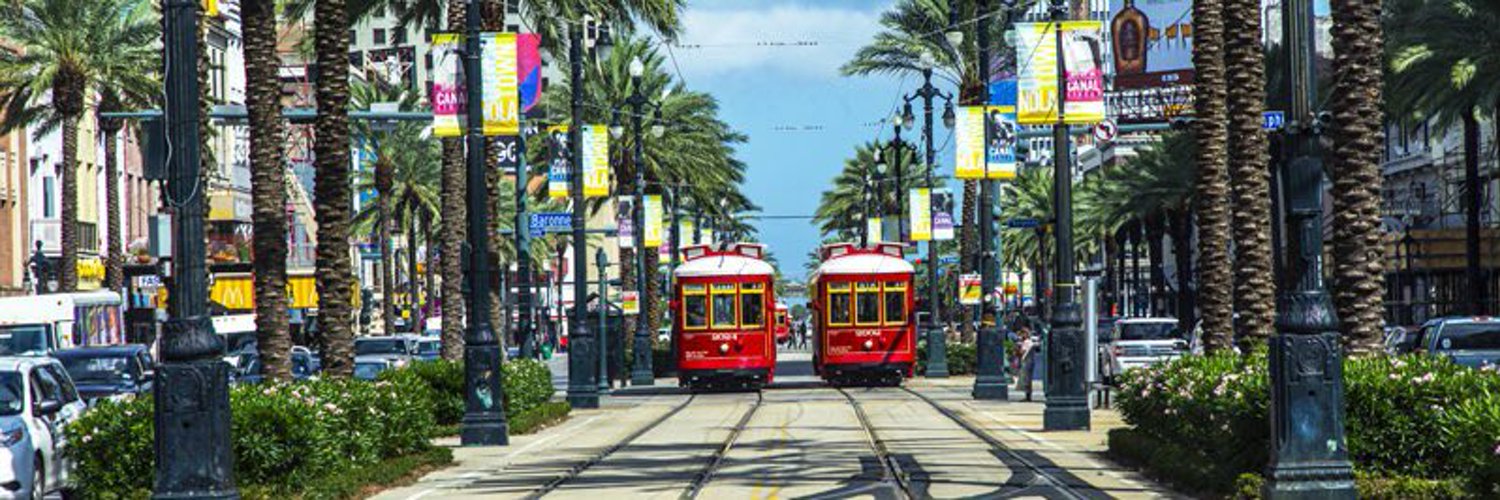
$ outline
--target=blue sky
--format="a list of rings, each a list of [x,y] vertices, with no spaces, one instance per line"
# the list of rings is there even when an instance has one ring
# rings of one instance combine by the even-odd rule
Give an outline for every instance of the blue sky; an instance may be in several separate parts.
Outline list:
[[[920,85],[916,78],[880,77],[842,77],[837,70],[879,30],[878,18],[893,0],[690,0],[684,19],[685,29],[673,54],[684,78],[690,88],[713,93],[721,102],[723,119],[750,137],[737,154],[749,167],[745,191],[770,215],[812,215],[820,197],[856,145],[877,138],[890,139],[889,127],[872,125],[892,113],[900,95]],[[776,255],[788,277],[800,277],[807,252],[821,241],[819,232],[809,219],[762,220],[758,225],[762,239]],[[765,42],[816,42],[801,46],[757,46]],[[939,122],[935,131],[935,142],[942,145],[947,134]],[[939,156],[940,173],[948,161]]]

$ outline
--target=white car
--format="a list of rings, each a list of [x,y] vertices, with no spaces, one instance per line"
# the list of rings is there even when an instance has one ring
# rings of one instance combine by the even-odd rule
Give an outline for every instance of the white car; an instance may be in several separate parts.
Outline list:
[[[0,445],[0,492],[0,498],[43,498],[47,493],[63,491],[69,487],[72,462],[62,457],[66,444],[63,432],[67,425],[81,416],[86,407],[60,361],[45,357],[2,357],[0,361]]]
[[[1179,329],[1178,319],[1169,318],[1126,318],[1118,321],[1107,337],[1101,340],[1101,349],[1107,362],[1104,367],[1106,382],[1112,382],[1127,370],[1174,359],[1191,353],[1191,337]]]

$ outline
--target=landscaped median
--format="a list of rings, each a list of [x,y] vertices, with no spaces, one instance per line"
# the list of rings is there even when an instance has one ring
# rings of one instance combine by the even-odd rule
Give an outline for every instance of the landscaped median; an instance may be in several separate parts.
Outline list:
[[[432,439],[454,428],[463,415],[463,376],[461,364],[438,360],[384,373],[378,382],[341,379],[234,386],[230,393],[236,480],[246,498],[356,498],[382,486],[410,480],[424,472],[453,461],[449,449],[432,445]],[[84,498],[147,498],[154,473],[152,398],[148,396],[123,402],[102,402],[68,428],[69,456],[76,460],[75,483]],[[547,367],[535,361],[513,361],[503,366],[508,415],[513,435],[527,433],[566,417],[568,404],[550,401],[553,391]]]
[[[1477,370],[1458,366],[1445,359],[1425,356],[1380,357],[1344,361],[1347,445],[1356,470],[1356,483],[1362,498],[1492,498],[1500,494],[1500,375],[1493,367]],[[1246,357],[1228,354],[1186,358],[1147,369],[1129,371],[1123,378],[1116,404],[1130,428],[1112,431],[1109,438],[1110,454],[1184,490],[1210,496],[1256,497],[1269,459],[1269,384],[1266,355],[1262,352]]]

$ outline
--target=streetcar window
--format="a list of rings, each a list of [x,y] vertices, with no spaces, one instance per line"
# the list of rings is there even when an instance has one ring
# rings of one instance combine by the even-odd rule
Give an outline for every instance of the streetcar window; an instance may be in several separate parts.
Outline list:
[[[759,292],[747,292],[742,290],[740,297],[740,324],[742,328],[758,327],[762,325],[764,304],[763,299],[763,295]]]
[[[884,320],[886,324],[893,325],[900,325],[906,322],[905,312],[906,308],[906,299],[904,290],[892,290],[888,289],[884,294],[884,309],[885,313]]]
[[[861,325],[868,324],[878,324],[880,321],[880,315],[879,292],[875,291],[865,291],[861,290],[856,295],[856,322]]]
[[[736,326],[736,296],[735,292],[736,286],[732,283],[725,284],[714,284],[712,292],[712,306],[711,310],[713,328],[732,328]]]
[[[847,325],[851,323],[850,310],[851,310],[849,285],[846,283],[842,284],[830,284],[828,294],[828,323],[831,325]]]
[[[690,295],[685,297],[684,303],[685,315],[685,327],[688,329],[702,329],[707,327],[707,297],[703,295]]]

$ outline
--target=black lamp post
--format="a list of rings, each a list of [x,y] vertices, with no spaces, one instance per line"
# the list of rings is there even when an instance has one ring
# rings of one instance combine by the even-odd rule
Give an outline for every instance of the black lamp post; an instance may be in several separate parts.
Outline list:
[[[984,179],[979,181],[981,189],[980,198],[982,205],[979,209],[981,293],[981,302],[979,318],[979,343],[976,364],[977,375],[971,393],[975,399],[1007,401],[1009,391],[1005,369],[1005,355],[998,325],[998,303],[991,294],[997,283],[998,246],[995,241],[996,230],[993,209],[998,202],[995,181]],[[983,84],[980,99],[981,106],[989,102],[990,58],[989,0],[979,0],[975,16],[980,80]],[[950,28],[947,34],[948,41],[957,48],[964,37],[958,23],[957,1],[950,10]],[[1009,8],[1014,0],[1002,0]]]
[[[205,258],[206,252],[203,225],[205,207],[200,170],[198,84],[194,67],[198,58],[198,3],[194,0],[167,0],[164,4],[163,32],[166,67],[166,128],[172,143],[179,146],[170,157],[166,200],[176,208],[172,266],[172,285],[169,301],[171,318],[164,323],[154,416],[156,465],[153,495],[159,498],[239,498],[233,475],[233,459],[230,442],[231,416],[228,389],[229,366],[221,360],[226,344],[215,332],[207,314]]]
[[[678,266],[681,252],[681,242],[679,212],[680,204],[679,195],[681,186],[668,186],[668,190],[670,205],[670,265],[671,269],[668,273],[669,295],[675,293],[675,271]],[[676,335],[670,335],[669,340],[670,356],[667,357],[669,365],[667,369],[669,373],[676,373],[677,368],[676,361],[678,347]],[[674,310],[672,314],[677,314]]]
[[[904,143],[901,137],[902,129],[910,129],[914,123],[914,119],[911,115],[911,107],[906,104],[904,113],[895,117],[893,121],[893,138],[890,148],[892,156],[896,207],[895,212],[897,219],[897,236],[896,241],[903,243],[908,242],[908,235],[906,223],[906,196],[904,182],[904,170],[903,159]]]
[[[926,264],[928,277],[927,300],[929,311],[927,328],[927,363],[926,376],[930,378],[945,378],[949,376],[946,354],[946,337],[940,327],[938,300],[938,259],[936,238],[929,238],[927,245],[927,260]],[[942,119],[946,128],[954,129],[956,118],[952,103],[952,94],[944,92],[932,85],[932,70],[929,65],[923,69],[923,85],[912,94],[904,97],[906,104],[903,114],[912,122],[910,101],[920,98],[923,102],[924,116],[923,132],[924,150],[924,160],[927,166],[925,182],[930,192],[937,187],[933,177],[935,166],[935,151],[933,141],[933,98],[940,98],[947,101]]]
[[[636,283],[640,305],[633,344],[634,358],[630,384],[640,386],[654,385],[654,376],[649,325],[651,298],[647,279],[648,271],[646,263],[644,193],[645,183],[645,162],[642,139],[642,108],[650,103],[648,98],[641,93],[642,77],[646,67],[638,57],[630,62],[628,70],[632,80],[632,92],[625,102],[632,109],[632,163],[634,167],[634,241],[637,275]],[[651,135],[658,139],[666,132],[660,122],[660,108],[656,106]],[[615,126],[612,131],[618,136],[621,131]]]
[[[536,355],[536,344],[531,317],[533,295],[532,290],[531,259],[529,248],[531,237],[527,209],[528,166],[526,162],[526,136],[537,132],[533,127],[528,125],[522,128],[522,133],[517,142],[514,202],[516,207],[514,225],[515,229],[514,234],[516,248],[517,284],[516,310],[518,311],[517,327],[518,333],[521,337],[521,356],[526,359],[534,359]]]
[[[1410,232],[1409,223],[1400,242],[1404,261],[1405,277],[1404,282],[1406,309],[1406,324],[1416,324],[1416,318],[1415,314],[1417,279],[1414,266],[1413,248],[1415,241]]]
[[[605,249],[601,246],[595,250],[596,270],[598,278],[597,287],[598,321],[597,326],[600,337],[598,364],[599,374],[597,388],[601,394],[607,394],[612,388],[611,374],[608,368],[608,340],[604,335],[607,330],[607,271],[609,263]]]
[[[1082,321],[1081,310],[1075,299],[1074,252],[1072,235],[1071,178],[1068,126],[1065,122],[1065,94],[1057,93],[1057,122],[1053,125],[1055,249],[1054,303],[1046,355],[1048,373],[1043,427],[1047,430],[1068,430],[1089,429],[1090,423],[1084,356],[1088,355],[1081,329]],[[1056,39],[1058,89],[1066,88],[1064,45],[1060,31],[1067,14],[1067,3],[1061,0],[1052,0],[1051,19],[1058,23],[1052,30]]]
[[[1288,156],[1282,160],[1285,206],[1286,268],[1278,299],[1277,335],[1270,341],[1269,366],[1271,381],[1271,460],[1263,494],[1268,498],[1356,498],[1352,470],[1345,441],[1342,360],[1335,310],[1322,280],[1322,210],[1323,168],[1318,140],[1325,119],[1315,114],[1312,104],[1316,96],[1313,57],[1313,0],[1288,0],[1283,3],[1284,46],[1288,48],[1291,104],[1288,116],[1292,118],[1286,130]]]
[[[570,321],[571,332],[569,336],[569,381],[567,393],[568,402],[575,408],[597,408],[599,404],[599,393],[596,385],[597,371],[594,333],[590,331],[587,311],[584,305],[587,301],[587,260],[583,189],[583,164],[579,148],[582,142],[583,116],[583,78],[584,38],[583,27],[576,22],[569,25],[569,46],[571,105],[571,124],[568,135],[570,190],[572,200],[571,221],[571,239],[573,252],[574,314]]]
[[[508,425],[503,407],[504,391],[501,381],[500,364],[502,353],[489,317],[490,303],[488,209],[485,184],[486,173],[482,107],[483,93],[481,74],[481,17],[479,0],[469,0],[466,15],[466,34],[464,58],[467,100],[466,202],[467,212],[468,261],[466,277],[469,289],[464,340],[465,386],[465,412],[461,425],[461,443],[465,446],[491,446],[508,444]]]

